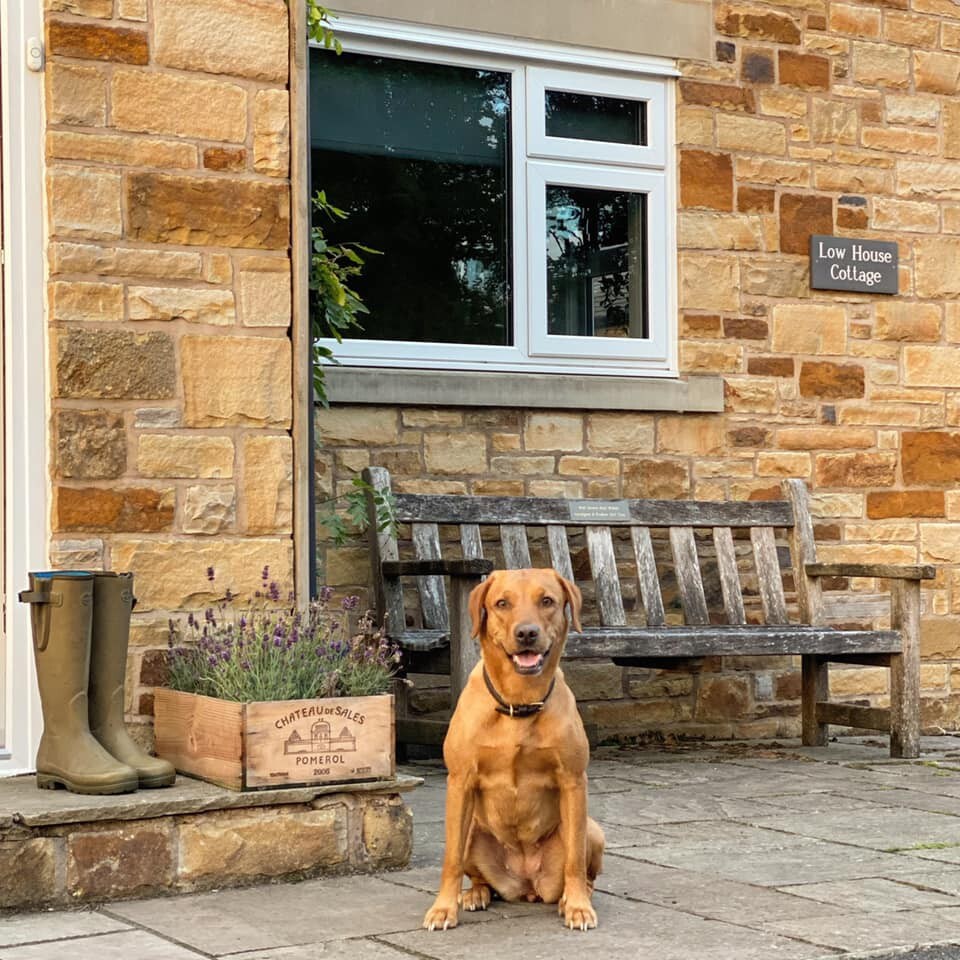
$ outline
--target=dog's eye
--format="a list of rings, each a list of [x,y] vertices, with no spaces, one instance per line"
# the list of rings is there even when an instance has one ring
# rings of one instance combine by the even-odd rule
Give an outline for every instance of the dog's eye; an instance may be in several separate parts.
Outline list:
[[[500,598],[495,602],[495,606],[500,609],[506,609],[509,605],[508,601],[504,598]]]
[[[541,598],[541,605],[545,607],[552,607],[555,603],[554,599],[551,596],[547,595]]]

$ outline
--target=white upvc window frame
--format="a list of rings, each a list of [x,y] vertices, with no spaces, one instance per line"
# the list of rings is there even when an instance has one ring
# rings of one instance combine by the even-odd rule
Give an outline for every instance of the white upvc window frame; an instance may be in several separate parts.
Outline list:
[[[511,75],[511,154],[512,298],[513,345],[503,346],[379,340],[356,338],[325,342],[343,366],[640,376],[677,377],[675,180],[673,120],[675,104],[673,78],[679,75],[671,61],[485,35],[346,15],[337,21],[336,29],[346,52],[497,71]],[[647,194],[649,339],[551,336],[547,334],[546,293],[546,224],[544,212],[546,183],[565,183],[551,178],[554,173],[576,185],[638,191]],[[531,104],[538,101],[542,115],[546,88],[642,100],[645,105],[649,145],[620,145],[547,137],[541,125],[532,129]]]

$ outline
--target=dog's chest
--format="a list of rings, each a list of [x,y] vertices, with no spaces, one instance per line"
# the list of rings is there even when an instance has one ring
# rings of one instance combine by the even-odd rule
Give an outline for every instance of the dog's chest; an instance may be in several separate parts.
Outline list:
[[[481,818],[493,827],[520,829],[525,826],[532,827],[535,833],[548,821],[555,819],[558,809],[558,792],[556,770],[551,751],[502,744],[494,748],[481,748],[478,753],[477,786],[479,797]]]

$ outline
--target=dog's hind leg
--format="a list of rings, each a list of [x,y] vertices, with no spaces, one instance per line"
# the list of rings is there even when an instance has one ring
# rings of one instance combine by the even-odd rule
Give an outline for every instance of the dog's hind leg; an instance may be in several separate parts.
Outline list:
[[[587,859],[586,868],[588,884],[592,892],[593,882],[602,870],[602,861],[605,848],[605,838],[602,828],[592,818],[587,817]]]
[[[472,887],[462,893],[462,902],[465,910],[487,909],[493,890],[505,901],[521,901],[527,899],[532,890],[530,883],[509,872],[506,863],[507,850],[493,835],[474,826],[465,860],[464,872],[470,879]]]

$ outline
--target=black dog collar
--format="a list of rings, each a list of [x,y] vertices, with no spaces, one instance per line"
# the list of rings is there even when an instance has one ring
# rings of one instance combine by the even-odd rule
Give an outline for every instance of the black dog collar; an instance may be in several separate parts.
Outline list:
[[[521,718],[533,715],[541,711],[554,688],[555,682],[555,676],[552,680],[543,700],[529,703],[515,704],[510,704],[506,702],[495,688],[484,666],[482,673],[486,686],[491,695],[498,703],[496,710],[501,713],[516,718]]]

